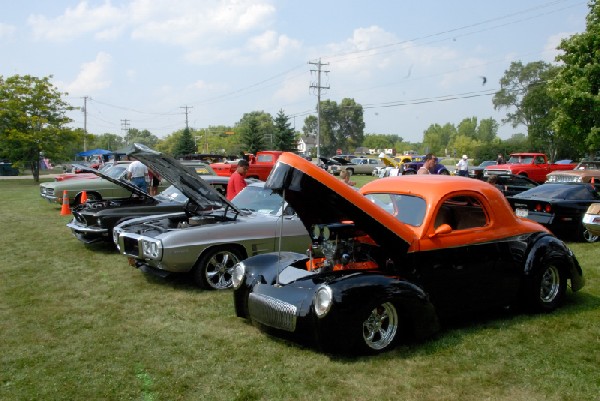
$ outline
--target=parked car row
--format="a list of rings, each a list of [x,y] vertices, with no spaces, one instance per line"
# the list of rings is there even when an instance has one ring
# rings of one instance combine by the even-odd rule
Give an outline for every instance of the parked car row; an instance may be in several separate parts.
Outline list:
[[[117,200],[89,201],[73,209],[73,219],[68,225],[79,240],[88,244],[95,235],[112,241],[131,266],[159,276],[186,272],[203,289],[225,290],[232,287],[235,314],[262,327],[316,339],[317,346],[329,352],[374,353],[386,351],[408,337],[425,338],[439,331],[446,319],[489,308],[511,306],[539,312],[552,311],[563,302],[569,288],[575,293],[585,285],[582,269],[570,249],[546,227],[529,219],[517,217],[500,189],[481,180],[439,175],[407,175],[375,179],[356,191],[320,167],[296,155],[283,152],[266,182],[252,182],[230,202],[221,193],[227,177],[203,176],[166,155],[136,143],[128,152],[173,185],[155,198],[129,187],[130,196]],[[114,176],[106,181],[128,188],[128,183]],[[94,232],[96,225],[106,231]]]

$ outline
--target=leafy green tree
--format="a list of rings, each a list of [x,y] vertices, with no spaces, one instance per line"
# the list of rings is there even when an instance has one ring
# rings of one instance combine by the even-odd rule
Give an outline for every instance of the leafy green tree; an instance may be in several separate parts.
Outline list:
[[[446,154],[446,151],[451,151],[447,148],[451,146],[457,134],[456,128],[452,124],[448,123],[443,126],[436,124],[430,125],[425,131],[423,137],[423,147],[422,152],[432,152],[441,155]]]
[[[155,150],[174,157],[174,151],[176,147],[180,140],[183,130],[179,130],[174,132],[159,140],[156,144],[154,148]]]
[[[345,152],[353,152],[355,148],[362,145],[364,137],[363,107],[352,99],[348,98],[344,98],[339,106],[335,101],[327,100],[321,101],[320,108],[320,132],[319,139],[320,155],[327,155],[335,154],[337,149],[341,149]],[[317,130],[317,117],[310,116],[305,119],[303,131],[306,134],[314,132],[316,136]]]
[[[317,117],[313,115],[310,115],[305,118],[304,123],[302,130],[303,134],[306,136],[310,135],[316,137],[317,133]]]
[[[88,147],[94,148],[98,148],[115,151],[125,146],[125,143],[123,138],[115,134],[105,133],[100,135],[94,136],[93,141],[93,145],[91,146],[88,140]]]
[[[294,130],[291,126],[291,124],[289,121],[289,117],[285,115],[284,111],[280,110],[277,115],[274,121],[274,141],[273,146],[275,150],[289,151],[293,152],[297,150],[297,143]]]
[[[354,99],[348,98],[344,98],[339,106],[337,120],[337,125],[339,128],[336,137],[339,143],[345,143],[346,146],[354,150],[362,144],[364,137],[364,132],[365,124],[363,119],[364,111],[362,105],[356,103]]]
[[[125,140],[127,144],[137,143],[141,143],[153,149],[158,142],[158,138],[149,131],[145,129],[143,130],[139,130],[135,128],[130,128],[125,136]]]
[[[496,140],[499,126],[497,121],[490,117],[490,118],[481,120],[476,130],[476,138],[479,142],[484,143],[491,143],[495,138]]]
[[[31,168],[35,182],[39,182],[39,168],[40,156],[62,160],[70,156],[65,153],[65,145],[83,139],[79,134],[65,126],[72,121],[66,116],[67,112],[74,109],[62,99],[62,94],[50,82],[50,77],[39,78],[28,75],[16,75],[6,78],[0,76],[0,156],[10,159],[14,162],[19,162]]]
[[[393,148],[395,143],[393,136],[382,134],[366,134],[363,141],[362,146],[366,147],[370,149],[386,149]]]
[[[549,84],[559,72],[561,68],[542,61],[536,61],[525,65],[521,62],[513,62],[501,80],[501,90],[494,95],[493,102],[496,109],[505,108],[515,110],[508,113],[503,122],[510,122],[514,128],[521,124],[526,127],[531,149],[544,151],[553,159],[559,149],[569,145],[557,136],[552,124],[554,110],[557,103],[555,99],[550,96]]]
[[[177,141],[173,151],[174,156],[177,158],[184,156],[184,155],[193,154],[197,152],[197,148],[193,137],[190,129],[186,127],[182,132]]]
[[[245,134],[242,138],[243,142],[246,146],[249,152],[255,154],[260,151],[264,149],[264,135],[261,134],[259,130],[259,122],[254,118],[248,121],[248,126]]]
[[[477,117],[472,117],[470,118],[465,118],[458,124],[457,129],[457,135],[463,136],[468,138],[475,139],[477,131],[478,121]]]
[[[600,1],[592,0],[589,4],[589,12],[586,18],[586,30],[582,33],[573,35],[567,39],[563,39],[557,48],[564,52],[557,57],[557,61],[562,61],[564,65],[550,85],[550,93],[557,104],[554,117],[553,124],[561,138],[578,148],[582,152],[590,152],[600,149],[600,24]]]
[[[273,119],[270,114],[263,111],[254,111],[249,113],[245,113],[240,121],[235,125],[234,130],[240,133],[240,137],[239,141],[244,148],[243,150],[253,153],[273,146],[273,131],[274,133]]]

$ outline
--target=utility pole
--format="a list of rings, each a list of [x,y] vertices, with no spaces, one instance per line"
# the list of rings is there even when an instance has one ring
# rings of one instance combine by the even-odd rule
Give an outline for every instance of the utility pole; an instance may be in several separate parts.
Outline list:
[[[129,130],[130,120],[126,119],[122,119],[121,122],[121,131],[125,132],[123,134],[123,136],[125,141],[125,145],[127,145],[127,141],[125,139]]]
[[[321,86],[321,72],[327,73],[330,71],[322,71],[321,67],[324,66],[329,65],[329,63],[323,64],[320,59],[316,62],[309,62],[309,64],[316,65],[318,70],[311,70],[311,72],[317,72],[317,84],[312,83],[310,86],[311,89],[316,89],[317,93],[318,102],[317,103],[317,141],[316,145],[317,149],[317,164],[321,165],[320,152],[320,121],[321,117],[320,113],[321,91],[323,89],[329,89],[329,86]]]
[[[194,108],[191,106],[186,106],[188,105],[180,107],[180,108],[185,109],[185,113],[186,119],[185,117],[186,125],[186,130],[189,129],[188,122],[188,109]]]
[[[84,105],[83,109],[84,117],[84,133],[83,152],[87,151],[87,103],[88,96],[83,96],[84,101]]]

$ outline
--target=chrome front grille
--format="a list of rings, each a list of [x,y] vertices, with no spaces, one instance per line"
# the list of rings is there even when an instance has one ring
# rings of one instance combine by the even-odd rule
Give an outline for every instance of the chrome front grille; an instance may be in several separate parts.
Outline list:
[[[54,188],[52,188],[40,187],[40,191],[42,195],[50,196],[54,196]]]
[[[137,237],[133,238],[126,235],[121,235],[120,240],[122,247],[121,252],[126,255],[137,257],[139,256],[139,242]]]
[[[554,175],[552,181],[555,182],[580,182],[580,177],[576,176],[564,175]]]
[[[265,325],[275,328],[285,330],[291,332],[295,331],[297,316],[297,307],[288,303],[272,297],[262,294],[250,293],[248,302],[249,314],[255,320]]]

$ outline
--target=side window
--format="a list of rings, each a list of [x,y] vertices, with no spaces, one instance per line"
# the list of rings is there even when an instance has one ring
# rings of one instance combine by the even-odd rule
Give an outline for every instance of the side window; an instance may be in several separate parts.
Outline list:
[[[454,230],[461,230],[487,226],[488,222],[486,212],[477,198],[468,196],[458,196],[447,199],[440,207],[437,212],[434,222],[434,230],[443,224],[448,224]]]
[[[257,159],[258,162],[272,162],[273,157],[271,156],[273,155],[259,155]]]

